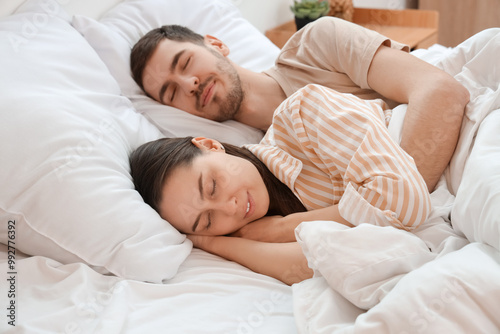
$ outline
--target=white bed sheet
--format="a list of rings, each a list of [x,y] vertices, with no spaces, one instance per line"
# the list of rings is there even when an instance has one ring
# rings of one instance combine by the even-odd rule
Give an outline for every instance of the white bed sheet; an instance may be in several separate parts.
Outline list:
[[[199,250],[194,250],[181,267],[176,277],[163,284],[148,283],[99,274],[86,265],[77,263],[64,265],[48,258],[39,256],[25,257],[18,253],[16,257],[16,299],[16,315],[15,328],[5,321],[8,311],[1,312],[0,333],[161,333],[275,333],[292,334],[296,332],[293,314],[291,288],[276,280],[253,272],[237,264]],[[7,273],[6,248],[2,245],[0,265],[2,272]],[[2,279],[2,309],[6,310],[6,291],[10,288],[6,281]]]

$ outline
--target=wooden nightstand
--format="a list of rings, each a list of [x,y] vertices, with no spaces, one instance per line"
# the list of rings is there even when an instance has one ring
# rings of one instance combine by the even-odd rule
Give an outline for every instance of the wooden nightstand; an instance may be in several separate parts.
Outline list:
[[[355,8],[353,22],[378,32],[394,40],[407,45],[412,49],[421,48],[426,48],[438,42],[438,31],[439,15],[437,11],[425,10],[391,10],[377,9]],[[281,49],[286,42],[296,31],[294,20],[286,23],[266,31],[266,36]]]

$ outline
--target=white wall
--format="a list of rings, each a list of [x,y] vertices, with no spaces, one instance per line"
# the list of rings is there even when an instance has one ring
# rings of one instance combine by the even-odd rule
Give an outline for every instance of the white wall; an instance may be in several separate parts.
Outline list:
[[[240,10],[245,18],[249,21],[260,31],[264,33],[267,30],[293,19],[293,15],[289,8],[292,3],[293,5],[293,0],[231,0]],[[394,9],[417,8],[418,0],[353,0],[354,7]]]
[[[293,0],[231,0],[240,10],[243,16],[255,26],[259,31],[264,32],[269,29],[293,19],[293,15],[289,7],[293,2]]]

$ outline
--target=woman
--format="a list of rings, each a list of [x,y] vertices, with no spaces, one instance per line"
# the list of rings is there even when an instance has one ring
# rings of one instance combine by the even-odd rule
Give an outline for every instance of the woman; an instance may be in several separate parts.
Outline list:
[[[295,241],[294,228],[304,220],[330,220],[351,226],[367,223],[410,230],[415,228],[425,220],[430,209],[430,198],[424,180],[418,172],[413,161],[389,136],[386,125],[389,114],[381,100],[366,101],[316,85],[308,85],[287,99],[275,112],[272,125],[261,143],[240,148],[206,138],[162,139],[142,146],[131,155],[131,167],[135,185],[145,200],[179,231],[188,234],[195,246],[240,263],[255,271],[277,278],[289,284],[308,278],[311,274],[300,248]]]

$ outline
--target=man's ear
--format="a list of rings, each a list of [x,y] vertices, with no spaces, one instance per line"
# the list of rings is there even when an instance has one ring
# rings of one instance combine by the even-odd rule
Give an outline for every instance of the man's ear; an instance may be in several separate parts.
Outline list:
[[[205,35],[204,39],[207,46],[211,47],[220,53],[224,56],[228,56],[230,52],[230,51],[227,45],[217,38],[211,35]]]
[[[203,137],[196,137],[191,140],[192,143],[198,148],[203,151],[221,151],[223,150],[222,145],[219,141],[216,140]]]

